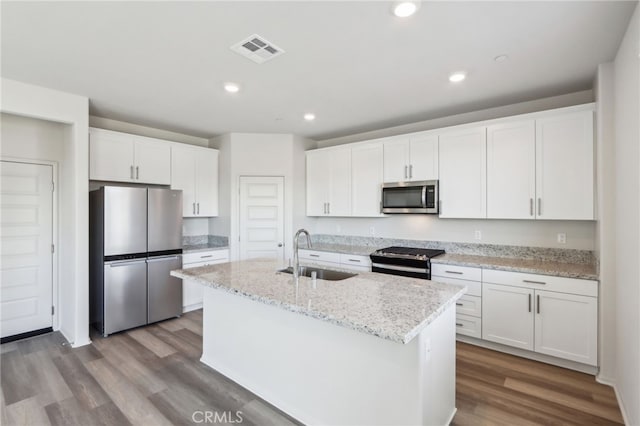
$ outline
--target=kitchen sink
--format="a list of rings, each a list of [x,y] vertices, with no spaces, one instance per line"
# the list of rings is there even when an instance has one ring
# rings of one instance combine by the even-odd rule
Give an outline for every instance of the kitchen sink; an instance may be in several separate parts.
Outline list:
[[[301,276],[312,277],[312,272],[316,272],[316,278],[319,279],[333,281],[337,281],[342,280],[356,276],[358,274],[325,269],[313,267],[301,266],[299,268],[299,275]],[[293,274],[293,267],[287,267],[289,268],[278,270],[278,272]]]

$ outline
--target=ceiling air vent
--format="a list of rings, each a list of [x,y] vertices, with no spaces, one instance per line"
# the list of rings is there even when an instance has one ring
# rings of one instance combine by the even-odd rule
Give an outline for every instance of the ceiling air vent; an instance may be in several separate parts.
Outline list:
[[[231,49],[237,53],[259,64],[263,63],[284,53],[284,50],[256,34],[255,34],[247,38],[232,46]]]

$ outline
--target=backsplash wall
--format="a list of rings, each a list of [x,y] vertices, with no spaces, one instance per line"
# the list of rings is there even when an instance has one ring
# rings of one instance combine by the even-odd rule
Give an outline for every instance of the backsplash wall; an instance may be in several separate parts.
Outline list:
[[[312,233],[323,234],[361,236],[466,243],[475,243],[588,250],[594,250],[596,221],[554,221],[500,220],[441,219],[435,216],[425,215],[395,215],[378,218],[317,218]],[[566,244],[557,243],[557,233],[566,233]],[[481,240],[475,238],[475,231],[481,231]]]

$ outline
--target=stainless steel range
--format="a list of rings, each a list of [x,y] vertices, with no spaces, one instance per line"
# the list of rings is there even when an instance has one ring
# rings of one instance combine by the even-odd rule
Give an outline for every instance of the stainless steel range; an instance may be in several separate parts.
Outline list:
[[[443,250],[406,247],[394,247],[379,249],[370,255],[372,262],[372,272],[376,272],[418,278],[431,279],[431,264],[430,259],[446,252]]]

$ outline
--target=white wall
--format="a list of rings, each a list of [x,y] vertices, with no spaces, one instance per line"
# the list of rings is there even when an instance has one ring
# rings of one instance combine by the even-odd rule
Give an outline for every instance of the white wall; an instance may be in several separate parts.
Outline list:
[[[614,87],[615,177],[615,259],[617,327],[617,374],[616,387],[630,425],[640,425],[640,222],[640,59],[640,7],[637,6],[614,62]]]
[[[0,117],[1,126],[0,153],[3,157],[10,157],[35,160],[63,162],[63,153],[65,141],[65,124],[10,114],[2,113]]]
[[[592,90],[578,92],[530,101],[450,116],[398,126],[336,138],[318,141],[319,148],[360,141],[440,128],[505,117],[515,115],[535,112],[543,110],[565,107],[593,102],[594,95]]]
[[[208,139],[149,127],[139,125],[121,121],[94,116],[89,116],[89,122],[90,126],[109,130],[127,133],[154,138],[163,139],[176,142],[200,146],[208,146]]]
[[[239,259],[239,245],[238,241],[239,231],[239,180],[241,176],[283,176],[285,181],[284,193],[285,223],[284,239],[285,249],[285,258],[291,256],[291,244],[293,232],[294,205],[304,204],[304,199],[299,199],[301,196],[299,186],[294,192],[294,154],[303,157],[298,161],[304,161],[303,150],[299,149],[294,152],[294,137],[290,134],[275,134],[233,133],[216,138],[211,141],[211,146],[220,149],[220,193],[219,202],[220,206],[219,217],[210,220],[210,229],[213,233],[229,236],[230,254],[232,259]],[[300,169],[296,167],[297,176],[300,177]]]
[[[68,124],[64,127],[63,166],[60,171],[59,191],[60,209],[59,285],[60,297],[60,313],[59,320],[60,330],[75,348],[89,343],[88,250],[88,98],[2,78],[2,100],[0,110],[5,113]]]

